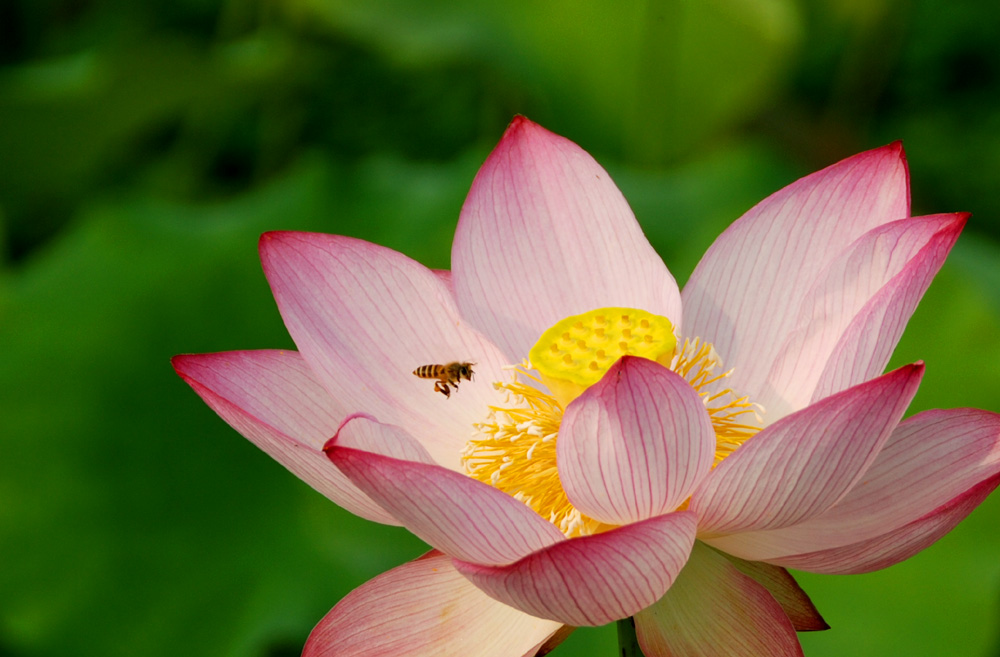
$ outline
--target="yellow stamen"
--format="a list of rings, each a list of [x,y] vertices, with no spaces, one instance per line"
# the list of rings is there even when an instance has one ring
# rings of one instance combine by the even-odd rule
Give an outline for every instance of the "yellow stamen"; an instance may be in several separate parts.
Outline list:
[[[507,393],[505,406],[491,406],[489,420],[476,426],[480,435],[470,440],[463,455],[466,471],[473,477],[507,493],[526,504],[555,525],[568,536],[594,533],[601,523],[585,517],[571,505],[561,485],[556,465],[556,440],[564,409],[555,398],[539,390],[542,382],[522,369],[515,368],[512,382],[495,382],[494,387]],[[538,387],[521,382],[519,376],[533,381]]]

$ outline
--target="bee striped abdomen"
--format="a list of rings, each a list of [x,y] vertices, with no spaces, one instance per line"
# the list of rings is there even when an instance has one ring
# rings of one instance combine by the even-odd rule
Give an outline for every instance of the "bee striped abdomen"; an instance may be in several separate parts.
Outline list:
[[[442,365],[431,364],[427,365],[423,365],[414,370],[413,374],[420,378],[428,379],[435,378],[439,378],[446,368]]]

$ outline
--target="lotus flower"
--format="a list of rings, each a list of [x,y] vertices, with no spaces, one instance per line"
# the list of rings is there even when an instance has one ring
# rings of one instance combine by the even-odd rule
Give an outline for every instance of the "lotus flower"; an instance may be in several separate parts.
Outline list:
[[[528,656],[547,652],[573,628],[633,618],[639,643],[648,657],[801,655],[795,632],[827,626],[785,568],[825,573],[858,573],[888,567],[934,543],[977,506],[1000,481],[1000,416],[975,409],[933,410],[901,420],[924,372],[921,362],[882,374],[907,320],[967,221],[964,213],[910,217],[907,163],[899,143],[862,153],[795,182],[754,207],[715,240],[681,293],[607,173],[579,146],[517,117],[475,178],[455,232],[451,272],[433,271],[389,249],[347,237],[286,232],[268,233],[259,242],[263,267],[297,351],[246,351],[175,357],[175,369],[227,422],[321,493],[355,514],[382,523],[405,526],[434,549],[349,593],[316,627],[306,645],[306,655],[431,655]],[[474,363],[474,379],[451,381],[449,398],[413,369],[452,362]]]

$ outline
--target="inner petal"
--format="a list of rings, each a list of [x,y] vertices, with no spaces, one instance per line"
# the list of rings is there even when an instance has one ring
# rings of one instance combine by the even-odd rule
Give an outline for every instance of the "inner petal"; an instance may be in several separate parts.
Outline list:
[[[487,419],[476,426],[478,433],[467,444],[462,457],[467,474],[522,501],[559,528],[568,537],[593,534],[612,528],[583,514],[570,503],[560,481],[556,459],[556,444],[565,406],[600,379],[624,354],[651,359],[681,375],[700,394],[716,434],[715,466],[761,428],[760,407],[722,385],[732,371],[722,371],[722,362],[711,344],[688,338],[678,350],[672,323],[667,318],[636,309],[615,307],[600,309],[563,319],[545,332],[530,351],[530,361],[512,369],[511,381],[494,383],[494,387],[507,393],[504,404],[490,406]]]

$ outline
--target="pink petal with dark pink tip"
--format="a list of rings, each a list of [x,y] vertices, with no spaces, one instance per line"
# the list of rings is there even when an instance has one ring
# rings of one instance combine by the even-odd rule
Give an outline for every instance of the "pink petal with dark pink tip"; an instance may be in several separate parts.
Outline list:
[[[684,564],[694,541],[696,518],[689,512],[679,512],[657,517],[597,534],[566,540],[534,553],[511,565],[490,567],[455,559],[455,568],[490,596],[529,614],[575,626],[604,624],[632,615],[656,601],[669,587]]]
[[[763,405],[771,422],[812,402],[877,376],[883,371],[908,319],[957,239],[968,215],[952,214],[907,219],[886,224],[870,231],[841,253],[818,279],[802,304],[797,328],[789,334],[776,359],[761,396],[754,400]]]
[[[338,236],[289,232],[264,234],[260,244],[262,263],[288,331],[322,384],[343,408],[376,416],[382,421],[403,426],[424,445],[437,462],[454,469],[460,469],[460,454],[474,423],[482,420],[485,407],[497,400],[490,382],[503,379],[506,360],[497,348],[461,318],[447,284],[434,272],[394,251],[359,240]],[[413,370],[424,364],[443,364],[455,361],[476,362],[474,381],[462,381],[459,390],[453,390],[449,399],[434,391],[434,381],[414,377]]]
[[[452,249],[453,279],[461,313],[505,350],[512,362],[520,362],[543,331],[564,317],[608,306],[634,307],[665,316],[679,326],[681,319],[680,295],[675,281],[642,232],[623,196],[600,165],[577,145],[521,117],[516,117],[477,175],[462,210]]]
[[[768,591],[721,556],[702,544],[696,543],[687,564],[673,585],[659,601],[635,615],[636,631],[639,644],[646,657],[801,657],[802,651],[791,622]]]
[[[757,559],[776,559],[789,555],[822,551],[876,539],[933,513],[935,509],[947,506],[971,489],[1000,473],[1000,415],[975,409],[928,410],[906,420],[896,428],[875,461],[860,481],[844,498],[828,511],[800,524],[771,531],[751,532],[712,540],[722,550],[736,551]]]
[[[512,563],[526,555],[565,539],[561,532],[527,506],[504,493],[469,477],[439,466],[401,460],[355,449],[340,447],[332,440],[325,449],[329,458],[350,480],[379,504],[410,531],[433,547],[462,560],[491,565]]]
[[[810,293],[818,277],[856,240],[874,228],[909,216],[908,173],[901,145],[897,143],[856,155],[793,183],[759,203],[725,231],[702,258],[683,291],[684,317],[683,335],[698,336],[714,345],[728,366],[735,369],[726,384],[757,401],[767,393],[765,382],[780,349],[798,324],[803,305],[811,303]]]
[[[968,219],[967,212],[948,215],[939,215],[911,219],[910,222],[925,222],[937,228],[930,240],[896,277],[868,302],[849,325],[832,351],[833,356],[827,364],[813,395],[813,401],[873,377],[883,371],[911,315],[958,238]]]
[[[557,460],[560,480],[571,503],[585,515],[608,524],[621,525],[663,514],[680,506],[709,471],[714,460],[715,434],[700,396],[681,376],[650,360],[626,356],[608,370],[602,379],[583,393],[566,408],[557,443]]]
[[[231,426],[313,488],[350,512],[376,522],[395,525],[400,524],[346,478],[323,454],[322,445],[336,432],[345,411],[323,388],[298,353],[293,351],[261,350],[176,356],[172,362],[179,375]]]
[[[312,631],[303,652],[303,657],[484,657],[533,657],[542,646],[563,630],[562,624],[529,616],[487,596],[456,572],[449,557],[436,551],[384,573],[351,592],[326,615]]]
[[[829,574],[861,574],[885,568],[910,558],[930,546],[949,532],[981,503],[1000,483],[1000,473],[981,482],[922,518],[872,539],[836,548],[809,553],[784,556],[775,560],[785,566],[801,570]]]
[[[699,515],[699,536],[714,546],[743,558],[755,559],[754,555],[735,548],[738,537],[721,545],[713,539],[722,535],[791,526],[823,513],[843,497],[866,472],[895,428],[916,391],[923,372],[923,364],[905,367],[820,401],[769,426],[750,439],[715,468],[693,495],[690,508]]]

